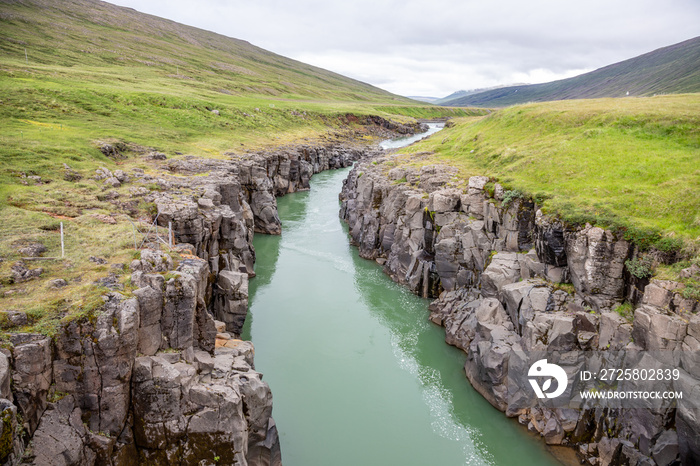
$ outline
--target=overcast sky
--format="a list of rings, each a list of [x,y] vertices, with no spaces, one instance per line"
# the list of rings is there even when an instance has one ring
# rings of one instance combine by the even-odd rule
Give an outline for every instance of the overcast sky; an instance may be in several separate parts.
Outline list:
[[[112,3],[247,41],[262,48],[372,84],[400,95],[442,97],[461,89],[473,89],[513,83],[538,83],[573,76],[700,35],[700,0],[342,0],[116,0]]]

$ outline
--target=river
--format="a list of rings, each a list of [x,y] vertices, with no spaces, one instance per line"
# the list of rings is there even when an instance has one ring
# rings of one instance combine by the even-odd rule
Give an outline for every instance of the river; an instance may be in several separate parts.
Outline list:
[[[543,466],[560,464],[546,451],[543,442],[487,403],[467,382],[463,370],[466,354],[444,342],[444,330],[428,321],[427,302],[392,282],[375,262],[362,259],[349,244],[346,225],[338,218],[338,195],[349,168],[313,175],[311,190],[277,199],[283,231],[281,236],[255,235],[256,277],[250,281],[250,307],[243,338],[252,340],[256,347],[255,364],[271,387],[274,397],[273,415],[279,429],[284,466],[318,466],[531,465]]]

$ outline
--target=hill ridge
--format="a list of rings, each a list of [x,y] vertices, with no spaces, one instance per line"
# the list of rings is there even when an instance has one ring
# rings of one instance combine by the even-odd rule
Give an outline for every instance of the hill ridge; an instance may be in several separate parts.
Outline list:
[[[268,51],[247,41],[140,12],[132,8],[119,6],[96,0],[66,0],[58,3],[44,0],[30,0],[19,2],[0,2],[0,50],[17,65],[26,61],[27,65],[61,65],[65,66],[86,65],[100,66],[118,62],[134,66],[171,67],[170,73],[177,75],[189,68],[209,68],[231,81],[231,92],[245,94],[279,95],[293,97],[322,97],[342,92],[344,97],[352,100],[412,102],[408,99],[366,83]],[[262,77],[276,77],[266,86],[257,86],[247,78],[257,73]],[[233,66],[215,67],[216,63]]]
[[[669,93],[689,93],[700,92],[700,36],[668,46],[574,77],[541,84],[510,86],[469,95],[439,103],[444,106],[469,106],[498,107],[530,102],[538,102],[558,100],[631,96],[646,96]]]

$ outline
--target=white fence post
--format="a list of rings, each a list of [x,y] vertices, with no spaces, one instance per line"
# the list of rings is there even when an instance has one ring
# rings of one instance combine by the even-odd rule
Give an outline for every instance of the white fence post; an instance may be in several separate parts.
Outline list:
[[[64,244],[64,231],[63,222],[60,222],[60,226],[61,252],[61,256],[63,259],[65,255]]]

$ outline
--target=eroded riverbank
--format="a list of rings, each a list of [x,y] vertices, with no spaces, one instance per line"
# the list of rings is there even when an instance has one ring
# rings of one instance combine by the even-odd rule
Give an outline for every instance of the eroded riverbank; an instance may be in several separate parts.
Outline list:
[[[631,274],[625,264],[638,259],[640,248],[614,232],[589,225],[567,225],[544,214],[533,201],[479,175],[460,181],[453,166],[401,164],[391,155],[355,165],[343,187],[341,215],[348,223],[353,243],[358,246],[360,256],[383,264],[385,273],[420,296],[437,298],[431,305],[430,320],[445,327],[446,341],[466,353],[465,371],[470,383],[495,407],[542,436],[548,444],[575,446],[582,459],[590,464],[695,464],[699,457],[697,407],[694,394],[700,377],[697,364],[700,303],[681,294],[682,284],[666,280],[641,280]],[[646,396],[642,384],[596,381],[591,389],[579,375],[591,354],[595,356],[592,368],[625,367],[629,370],[662,366],[677,375],[661,384],[645,386],[660,393]],[[535,360],[527,360],[533,354],[561,366],[563,403],[557,407],[536,398],[531,386]],[[644,402],[595,402],[583,395],[602,392],[617,394],[639,393]],[[673,390],[679,403],[654,404],[647,399],[666,397]],[[644,366],[634,356],[645,355]]]
[[[490,406],[463,378],[464,353],[445,344],[442,330],[427,320],[427,302],[391,281],[376,263],[362,259],[348,243],[347,230],[339,221],[337,196],[348,169],[314,175],[310,191],[278,199],[278,209],[282,224],[282,236],[255,235],[256,276],[250,283],[250,310],[243,338],[250,337],[256,346],[256,368],[262,372],[274,393],[274,408],[285,465],[430,464],[558,465],[538,440]]]

